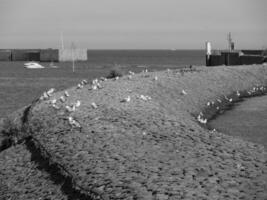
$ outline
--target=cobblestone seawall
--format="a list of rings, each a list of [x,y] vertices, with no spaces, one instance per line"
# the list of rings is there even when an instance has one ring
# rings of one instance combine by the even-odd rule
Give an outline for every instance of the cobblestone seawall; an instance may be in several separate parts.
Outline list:
[[[2,166],[0,175],[4,185],[10,189],[14,189],[10,182],[14,183],[15,188],[21,184],[25,185],[26,177],[22,176],[19,180],[16,176],[6,181],[5,177],[12,176],[6,163],[9,158],[7,154],[19,148],[25,148],[31,154],[35,153],[34,163],[42,167],[41,159],[48,166],[38,169],[46,173],[39,178],[45,177],[53,171],[60,179],[51,183],[56,187],[63,182],[67,183],[55,195],[68,197],[74,199],[222,199],[267,199],[267,154],[263,146],[248,142],[214,131],[210,131],[205,128],[208,119],[225,106],[243,97],[248,96],[262,95],[266,92],[267,78],[267,67],[263,65],[251,66],[222,67],[210,68],[202,67],[186,70],[170,70],[159,72],[145,72],[138,74],[131,73],[120,78],[94,80],[90,85],[84,80],[75,87],[49,95],[44,95],[18,114],[8,119],[9,126],[3,124],[2,141],[10,141],[6,147],[16,145],[10,149],[3,149],[0,155]],[[16,199],[22,196],[19,190],[16,194]],[[51,191],[53,187],[49,186],[46,190]],[[45,191],[39,196],[44,197]],[[16,123],[16,129],[11,125]],[[36,186],[30,186],[29,191]],[[15,166],[20,165],[15,162]]]

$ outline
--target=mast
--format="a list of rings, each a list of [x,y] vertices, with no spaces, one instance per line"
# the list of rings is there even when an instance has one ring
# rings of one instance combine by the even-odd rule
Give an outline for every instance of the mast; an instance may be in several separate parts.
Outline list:
[[[228,45],[228,49],[230,53],[231,51],[232,41],[231,32],[229,32],[227,36]]]
[[[63,33],[61,31],[61,37],[60,35],[61,41],[61,49],[64,50],[64,44]]]

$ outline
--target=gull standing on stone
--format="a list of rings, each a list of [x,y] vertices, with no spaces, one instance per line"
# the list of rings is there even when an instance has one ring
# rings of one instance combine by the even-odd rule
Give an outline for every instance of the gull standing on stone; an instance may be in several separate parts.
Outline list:
[[[187,95],[187,92],[184,90],[182,90],[182,95]]]
[[[128,97],[127,97],[120,101],[123,102],[130,102],[131,99],[129,95]]]

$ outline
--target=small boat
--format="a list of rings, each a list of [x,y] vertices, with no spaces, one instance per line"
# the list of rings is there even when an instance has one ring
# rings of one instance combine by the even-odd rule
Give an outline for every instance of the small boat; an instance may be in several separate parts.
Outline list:
[[[25,68],[30,69],[40,69],[45,68],[45,67],[36,62],[27,62],[29,63],[25,63],[24,66]]]

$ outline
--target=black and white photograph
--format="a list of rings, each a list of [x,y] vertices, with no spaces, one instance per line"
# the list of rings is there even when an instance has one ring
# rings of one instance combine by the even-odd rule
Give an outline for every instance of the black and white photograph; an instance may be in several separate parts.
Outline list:
[[[267,200],[267,0],[79,0],[0,0],[0,200]]]

